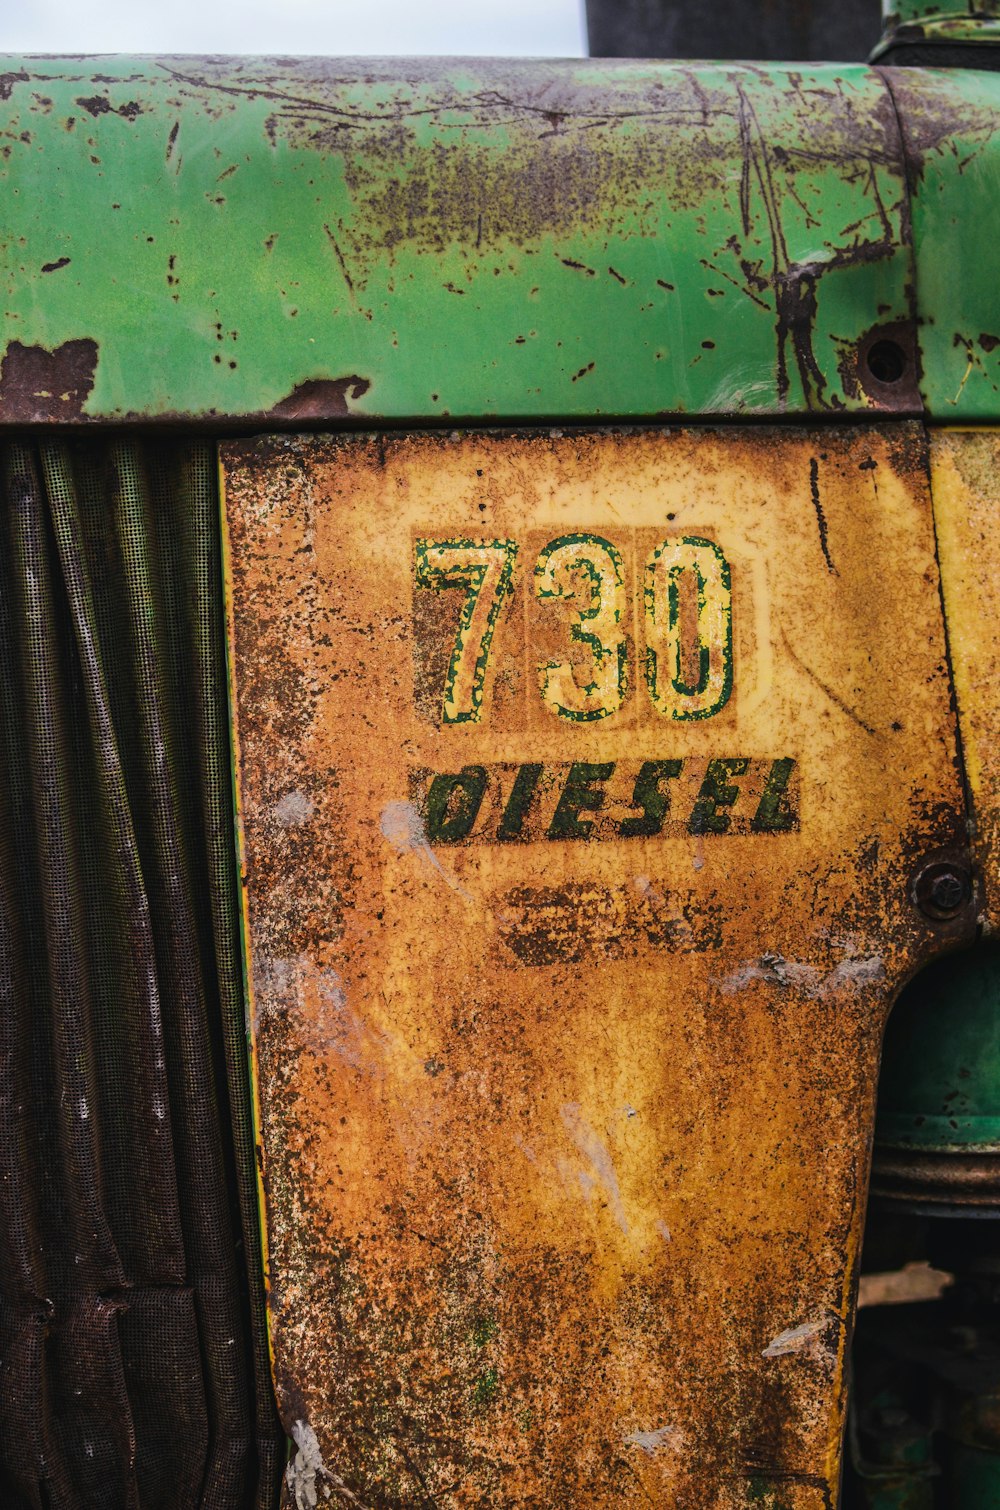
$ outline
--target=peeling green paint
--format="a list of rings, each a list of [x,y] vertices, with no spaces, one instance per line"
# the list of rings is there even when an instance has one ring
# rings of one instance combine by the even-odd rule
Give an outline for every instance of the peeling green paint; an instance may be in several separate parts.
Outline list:
[[[1000,400],[1000,315],[997,310],[995,265],[989,252],[1000,232],[997,185],[1000,180],[1000,141],[995,130],[1000,108],[1000,75],[974,70],[886,69],[903,131],[912,182],[912,217],[916,267],[916,308],[921,359],[920,385],[926,413],[942,423],[995,421]]]
[[[895,117],[882,79],[865,67],[700,66],[604,63],[281,60],[7,59],[0,77],[0,167],[6,211],[2,253],[5,355],[0,375],[0,418],[14,422],[110,419],[261,420],[289,424],[351,419],[421,420],[872,411],[882,406],[858,383],[856,348],[873,326],[907,320],[911,260],[906,241],[905,180]]]

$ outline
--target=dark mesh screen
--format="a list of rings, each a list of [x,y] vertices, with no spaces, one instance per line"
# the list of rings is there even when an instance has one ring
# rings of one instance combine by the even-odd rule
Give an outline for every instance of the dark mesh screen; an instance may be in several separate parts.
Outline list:
[[[134,440],[3,446],[0,548],[0,1446],[0,1505],[5,1510],[176,1510],[274,1506],[284,1450],[269,1388],[238,930],[214,448],[204,443]]]

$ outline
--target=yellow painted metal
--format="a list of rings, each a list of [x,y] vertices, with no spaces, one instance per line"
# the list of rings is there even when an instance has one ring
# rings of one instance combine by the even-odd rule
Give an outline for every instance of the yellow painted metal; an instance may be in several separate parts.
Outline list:
[[[1000,746],[996,720],[997,688],[1000,683],[1000,649],[996,630],[1000,617],[1000,543],[997,532],[997,499],[1000,486],[1000,432],[995,430],[957,429],[931,432],[930,452],[935,516],[954,681],[965,765],[974,821],[974,851],[984,882],[984,923],[994,932],[1000,922]]]
[[[246,841],[243,818],[241,786],[238,780],[233,780],[233,813],[239,880],[239,923],[241,952],[243,997],[250,1022],[249,1043],[251,1094],[250,1112],[256,1149],[260,1149],[262,1121],[260,1098],[260,1079],[256,1054],[256,1035],[252,1027],[256,1014],[249,954],[250,927],[248,881],[246,870]],[[231,631],[234,610],[232,588],[233,577],[224,508],[225,490],[225,473],[220,464],[217,469],[220,506],[220,529],[223,608],[226,625]],[[258,1156],[256,1168],[257,1207],[262,1275],[270,1315],[270,1259],[261,1161]],[[236,695],[232,632],[226,640],[226,689],[234,767],[241,766],[238,725],[235,715]],[[268,1349],[272,1373],[274,1368],[273,1331],[268,1324]]]
[[[574,434],[269,437],[222,448],[231,571],[231,618],[277,1384],[283,1419],[326,1486],[366,1506],[822,1507],[835,1499],[848,1338],[882,1028],[898,985],[925,960],[971,932],[973,916],[932,923],[912,904],[912,875],[926,859],[961,853],[965,830],[922,429],[894,427]]]

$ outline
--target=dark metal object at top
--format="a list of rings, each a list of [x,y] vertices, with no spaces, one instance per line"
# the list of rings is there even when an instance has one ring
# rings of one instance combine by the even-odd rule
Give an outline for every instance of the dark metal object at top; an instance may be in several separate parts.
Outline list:
[[[842,0],[835,6],[827,0],[718,0],[710,5],[701,0],[587,0],[586,7],[590,55],[594,57],[632,57],[742,59],[781,61],[835,60],[863,61],[882,32],[880,0]]]

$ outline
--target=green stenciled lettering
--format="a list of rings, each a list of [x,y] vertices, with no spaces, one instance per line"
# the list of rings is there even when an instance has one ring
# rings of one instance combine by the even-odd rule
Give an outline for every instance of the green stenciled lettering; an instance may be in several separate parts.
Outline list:
[[[557,716],[576,722],[598,721],[619,711],[628,689],[626,642],[622,626],[626,618],[624,570],[621,554],[609,540],[587,533],[574,533],[552,540],[542,549],[535,568],[535,594],[541,602],[560,603],[570,617],[569,640],[586,647],[591,658],[586,684],[580,685],[571,660],[551,660],[538,665],[539,688],[543,702]]]
[[[751,831],[757,833],[774,833],[791,831],[797,827],[797,816],[791,806],[788,793],[789,782],[797,762],[789,757],[773,761],[756,813],[751,822]]]
[[[585,811],[597,812],[604,806],[605,792],[591,783],[602,783],[610,779],[615,769],[615,762],[596,763],[574,762],[570,768],[548,831],[548,839],[589,839],[592,832],[592,823],[581,821],[580,814]]]
[[[422,539],[415,542],[415,586],[436,591],[462,589],[466,595],[460,616],[456,637],[445,680],[441,717],[444,724],[478,723],[482,717],[484,687],[494,631],[503,601],[510,595],[518,545],[512,540]]]
[[[661,789],[661,783],[680,775],[683,764],[682,759],[670,759],[659,761],[648,761],[643,764],[636,779],[632,799],[632,805],[643,809],[643,816],[625,819],[619,824],[619,831],[622,837],[656,836],[661,832],[666,815],[669,809],[669,795]]]
[[[730,566],[720,547],[714,541],[687,535],[680,540],[664,540],[654,552],[645,570],[646,679],[653,705],[661,713],[677,721],[708,719],[723,709],[732,692],[733,675],[732,591]],[[686,579],[695,597],[690,623],[683,622],[681,583]]]
[[[730,827],[731,815],[725,809],[733,806],[740,794],[740,788],[732,783],[730,778],[746,774],[750,763],[748,758],[714,759],[709,762],[708,769],[692,811],[688,827],[691,834],[697,835],[726,833]]]
[[[468,837],[478,816],[489,777],[484,766],[466,766],[458,774],[440,774],[435,776],[428,792],[425,811],[425,828],[428,841],[432,844],[444,844],[457,843]]]
[[[531,763],[520,766],[498,828],[498,838],[503,841],[515,841],[523,838],[523,825],[535,796],[544,767],[539,763]]]

